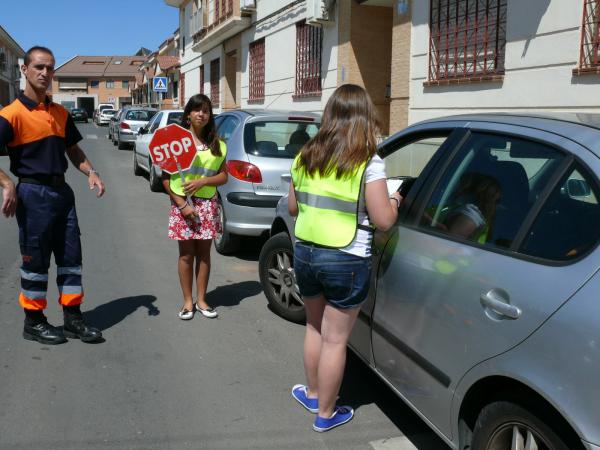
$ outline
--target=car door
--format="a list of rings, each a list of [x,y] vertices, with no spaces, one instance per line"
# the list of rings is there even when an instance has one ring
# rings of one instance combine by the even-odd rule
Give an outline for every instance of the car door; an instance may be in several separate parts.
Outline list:
[[[580,264],[563,266],[519,253],[528,228],[540,209],[540,204],[574,160],[563,148],[575,147],[574,143],[556,135],[523,127],[470,124],[471,129],[431,176],[404,221],[400,221],[376,244],[381,255],[376,282],[376,299],[372,315],[372,347],[375,368],[398,390],[400,394],[444,434],[451,437],[450,410],[454,389],[464,374],[477,363],[506,351],[525,339],[583,284],[595,269],[584,259]]]
[[[159,127],[164,115],[162,111],[153,116],[145,127],[148,131],[142,135],[138,134],[136,138],[136,146],[135,150],[138,158],[138,164],[148,170],[150,166],[149,161],[149,144],[155,132]]]

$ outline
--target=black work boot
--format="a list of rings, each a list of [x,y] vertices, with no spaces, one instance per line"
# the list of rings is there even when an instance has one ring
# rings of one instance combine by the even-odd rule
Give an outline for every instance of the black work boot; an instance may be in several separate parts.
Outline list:
[[[61,344],[67,342],[67,340],[62,332],[57,328],[49,324],[45,319],[35,321],[27,319],[25,321],[23,333],[23,337],[28,340],[37,341],[43,344],[52,345]]]
[[[86,325],[78,305],[77,306],[67,307],[63,307],[64,315],[64,326],[63,328],[65,336],[69,338],[77,338],[84,342],[94,342],[102,339],[102,335],[101,331],[93,327]]]

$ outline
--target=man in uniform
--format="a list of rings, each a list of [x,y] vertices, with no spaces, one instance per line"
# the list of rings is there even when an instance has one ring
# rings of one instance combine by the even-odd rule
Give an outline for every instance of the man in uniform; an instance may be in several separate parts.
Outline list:
[[[84,295],[81,282],[82,262],[81,247],[73,191],[65,182],[64,174],[68,166],[66,155],[77,169],[87,176],[90,189],[97,189],[97,198],[105,193],[104,184],[78,144],[82,138],[67,110],[63,107],[50,101],[46,93],[54,74],[55,59],[50,49],[36,46],[27,51],[21,70],[26,79],[26,87],[15,101],[0,111],[0,148],[6,145],[10,159],[10,170],[20,183],[16,186],[9,176],[0,169],[0,185],[3,189],[1,211],[7,218],[16,215],[19,229],[19,240],[22,258],[20,304],[25,310],[24,338],[46,344],[59,344],[67,341],[66,337],[78,338],[86,342],[99,341],[102,332],[85,324],[80,307]],[[57,282],[60,302],[64,313],[64,331],[49,324],[43,312],[47,303],[48,270],[52,253],[57,265]]]

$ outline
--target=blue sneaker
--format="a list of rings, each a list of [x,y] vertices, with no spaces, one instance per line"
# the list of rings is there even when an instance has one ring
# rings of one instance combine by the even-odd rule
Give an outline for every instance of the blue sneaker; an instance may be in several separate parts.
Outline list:
[[[307,386],[300,384],[296,384],[298,385],[293,386],[291,394],[293,398],[297,400],[302,406],[312,413],[318,413],[318,399],[308,398],[307,395]]]
[[[346,423],[350,421],[354,415],[354,411],[352,407],[346,406],[336,406],[334,412],[330,418],[325,418],[317,416],[313,425],[313,430],[319,432],[323,432],[328,431],[336,427]]]

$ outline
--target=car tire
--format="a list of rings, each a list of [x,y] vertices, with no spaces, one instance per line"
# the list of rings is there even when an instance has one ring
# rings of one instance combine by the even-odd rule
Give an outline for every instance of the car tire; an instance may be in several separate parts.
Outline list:
[[[163,187],[161,178],[157,175],[154,167],[151,161],[149,161],[149,178],[150,190],[153,192],[161,192],[165,189]]]
[[[135,143],[132,151],[133,159],[133,172],[135,176],[140,176],[144,173],[143,172],[142,168],[140,167],[138,163],[136,150],[135,147]]]
[[[555,421],[544,413],[549,408],[541,406],[539,408],[525,407],[511,401],[494,401],[483,408],[478,417],[474,428],[471,448],[474,450],[503,449],[511,450],[513,442],[523,442],[518,448],[536,448],[540,450],[568,450],[573,447],[566,445],[564,440],[556,433],[559,428],[555,426]]]
[[[272,310],[277,314],[287,320],[298,323],[305,322],[305,311],[303,301],[298,288],[293,268],[293,246],[290,236],[285,232],[281,232],[268,239],[262,248],[259,257],[259,276],[265,295]]]
[[[232,234],[227,231],[226,216],[220,197],[218,203],[218,210],[220,223],[221,233],[218,233],[214,240],[214,245],[217,252],[223,255],[227,255],[236,252],[239,248],[241,240],[239,236]]]

